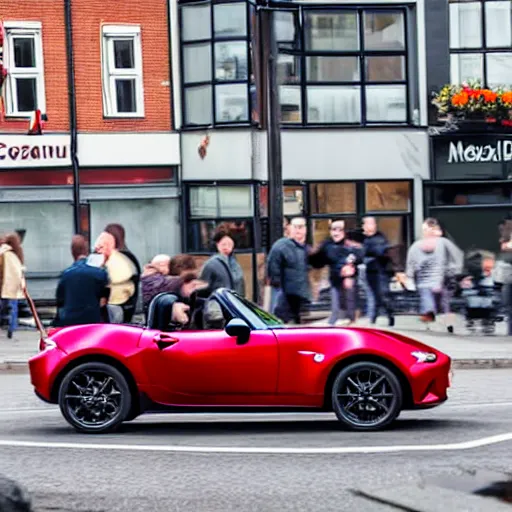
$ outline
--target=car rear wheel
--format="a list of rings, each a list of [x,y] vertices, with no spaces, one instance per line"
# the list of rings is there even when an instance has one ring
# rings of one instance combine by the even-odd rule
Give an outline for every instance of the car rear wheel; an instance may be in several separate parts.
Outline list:
[[[397,418],[402,407],[403,393],[400,383],[394,372],[382,364],[368,361],[362,361],[350,365],[340,370],[334,381],[332,391],[332,404],[337,417],[345,426],[353,430],[378,430],[387,426]]]
[[[126,379],[121,372],[109,364],[97,362],[87,362],[74,368],[63,378],[59,390],[59,405],[64,418],[78,431],[84,433],[104,433],[112,431],[122,423],[130,412],[132,399],[129,387]]]

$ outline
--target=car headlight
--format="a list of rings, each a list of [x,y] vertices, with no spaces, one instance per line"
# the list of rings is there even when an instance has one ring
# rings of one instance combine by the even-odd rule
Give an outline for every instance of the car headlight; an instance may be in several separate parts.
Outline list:
[[[438,356],[434,353],[419,351],[414,351],[410,354],[413,356],[417,359],[418,362],[423,363],[431,363],[436,361]]]

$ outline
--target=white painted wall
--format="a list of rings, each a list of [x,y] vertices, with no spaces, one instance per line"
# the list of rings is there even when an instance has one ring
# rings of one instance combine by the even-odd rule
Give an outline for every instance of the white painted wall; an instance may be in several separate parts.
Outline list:
[[[198,152],[199,145],[206,134],[205,132],[183,133],[181,138],[182,150],[182,180],[234,180],[251,179],[252,175],[251,161],[253,149],[251,133],[251,129],[239,130],[224,129],[226,130],[213,130],[210,134],[210,140],[206,156],[202,161]]]
[[[142,165],[146,166],[157,165],[180,165],[180,142],[178,133],[82,133],[78,135],[77,147],[79,163],[81,167],[96,166],[107,166]]]

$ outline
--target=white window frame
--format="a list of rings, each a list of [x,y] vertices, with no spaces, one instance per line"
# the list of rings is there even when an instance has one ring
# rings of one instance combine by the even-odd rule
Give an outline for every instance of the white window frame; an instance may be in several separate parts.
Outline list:
[[[26,118],[30,118],[33,112],[22,112],[18,110],[18,102],[16,86],[16,78],[36,78],[36,106],[42,113],[46,113],[45,83],[44,76],[44,63],[42,43],[42,26],[41,22],[11,21],[4,21],[5,39],[5,61],[8,73],[6,83],[4,95],[4,101],[7,117]],[[15,68],[13,39],[17,37],[34,38],[35,63],[37,65],[33,68]]]
[[[103,25],[102,30],[102,66],[103,112],[105,117],[124,118],[141,118],[145,117],[144,108],[143,69],[142,63],[141,30],[139,25]],[[116,82],[117,79],[134,79],[136,90],[136,112],[117,112]],[[133,42],[134,58],[134,69],[116,69],[114,58],[114,40],[130,40]]]

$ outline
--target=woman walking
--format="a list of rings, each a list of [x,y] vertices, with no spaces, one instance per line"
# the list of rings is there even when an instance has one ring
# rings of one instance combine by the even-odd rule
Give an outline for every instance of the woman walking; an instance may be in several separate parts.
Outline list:
[[[243,271],[234,254],[235,244],[230,232],[224,229],[219,228],[212,239],[216,245],[217,253],[207,260],[204,265],[201,272],[200,279],[208,283],[210,292],[223,287],[233,290],[243,296],[245,295],[245,284]]]
[[[1,293],[2,305],[9,308],[8,338],[11,339],[18,326],[18,301],[24,297],[23,289],[24,287],[24,260],[20,237],[15,233],[9,233],[0,240],[0,269]]]

